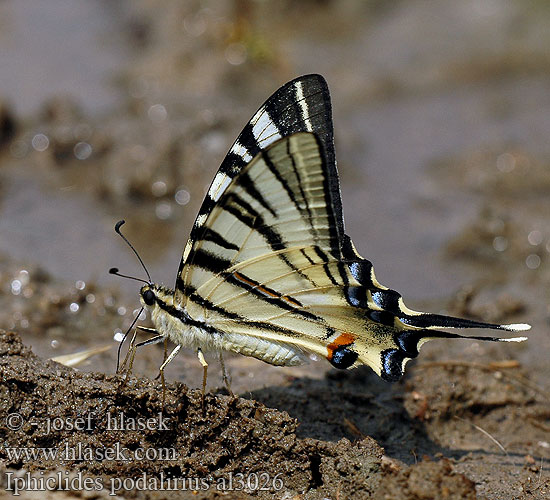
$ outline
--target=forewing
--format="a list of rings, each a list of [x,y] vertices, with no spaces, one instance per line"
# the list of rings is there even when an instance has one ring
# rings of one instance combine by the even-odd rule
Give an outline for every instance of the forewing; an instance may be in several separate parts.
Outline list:
[[[183,254],[177,275],[175,299],[176,303],[183,303],[185,299],[183,276],[184,266],[193,259],[193,248],[196,241],[200,240],[207,229],[204,224],[212,210],[232,181],[260,152],[278,140],[299,132],[311,132],[315,134],[323,150],[327,174],[326,180],[335,219],[336,233],[342,235],[344,230],[338,177],[335,163],[330,96],[326,82],[322,76],[313,74],[299,77],[280,88],[263,104],[243,130],[226,156],[212,183],[200,209]]]
[[[342,328],[353,323],[352,316],[336,310],[337,305],[350,308],[345,299],[345,288],[352,277],[348,268],[341,258],[337,218],[328,181],[330,173],[320,140],[312,133],[298,133],[278,141],[262,151],[232,179],[203,222],[202,238],[193,243],[188,264],[184,266],[182,279],[186,297],[185,308],[189,315],[226,334],[238,332],[277,342],[290,342],[306,350],[326,354],[324,340],[336,334],[330,318],[339,318]]]

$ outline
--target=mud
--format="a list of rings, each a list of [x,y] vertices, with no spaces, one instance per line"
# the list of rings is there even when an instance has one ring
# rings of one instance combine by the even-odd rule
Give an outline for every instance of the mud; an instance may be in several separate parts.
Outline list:
[[[92,373],[81,373],[54,362],[40,359],[13,333],[2,332],[0,342],[2,381],[2,411],[0,416],[13,430],[2,429],[3,449],[0,456],[3,461],[4,488],[13,490],[19,477],[23,485],[29,476],[14,472],[23,468],[36,478],[59,477],[57,487],[62,491],[68,478],[92,478],[88,486],[102,496],[107,492],[129,497],[162,498],[171,490],[180,497],[199,498],[215,498],[217,492],[236,494],[235,498],[247,498],[240,491],[262,498],[284,497],[315,498],[335,497],[370,498],[383,492],[403,498],[416,498],[419,492],[437,497],[442,495],[448,498],[475,498],[475,484],[454,471],[448,461],[407,467],[384,456],[384,451],[373,438],[364,436],[351,442],[346,437],[334,442],[302,437],[297,432],[299,422],[284,412],[270,408],[257,401],[209,393],[203,398],[199,390],[190,390],[182,384],[168,384],[164,402],[162,387],[149,379]],[[12,456],[15,449],[53,450],[55,456],[30,460]]]
[[[426,498],[544,499],[550,496],[549,314],[550,192],[549,8],[542,2],[352,2],[188,2],[153,0],[107,3],[53,0],[46,5],[21,1],[0,4],[2,87],[0,91],[0,463],[3,496],[11,481],[52,478],[50,497],[108,497],[111,484],[120,498]],[[373,261],[380,282],[401,292],[408,307],[500,323],[531,322],[528,342],[505,346],[466,341],[428,343],[397,385],[384,383],[366,367],[342,373],[321,362],[282,370],[239,355],[226,358],[236,398],[226,395],[216,357],[212,354],[204,408],[199,389],[203,371],[193,352],[183,352],[167,367],[165,401],[157,370],[164,356],[162,344],[139,349],[131,376],[116,373],[118,341],[138,312],[137,283],[108,275],[111,266],[140,277],[143,271],[113,229],[115,222],[126,218],[125,232],[142,255],[155,281],[171,286],[188,233],[206,189],[229,146],[260,103],[283,82],[310,71],[325,75],[333,97],[336,144],[347,230],[360,252]],[[59,459],[60,451],[80,450],[174,450],[166,460],[92,456]],[[85,349],[103,350],[72,369],[50,360]],[[107,429],[109,419],[122,416],[151,423],[146,429]],[[90,429],[48,428],[46,422],[66,423],[90,417]],[[64,481],[90,479],[91,492],[78,483],[64,492]],[[46,493],[22,488],[21,498],[45,497]],[[7,417],[20,414],[21,428],[9,429]],[[28,450],[22,459],[13,456],[13,450]]]

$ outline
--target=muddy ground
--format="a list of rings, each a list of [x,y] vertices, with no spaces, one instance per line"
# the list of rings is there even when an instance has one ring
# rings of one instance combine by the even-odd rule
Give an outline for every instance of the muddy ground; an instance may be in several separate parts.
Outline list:
[[[387,2],[181,2],[146,0],[108,4],[55,0],[45,8],[24,0],[0,5],[2,86],[0,90],[0,458],[3,495],[19,486],[22,499],[43,497],[39,482],[51,477],[52,497],[205,498],[447,498],[532,499],[550,497],[549,313],[550,193],[550,61],[548,54],[550,12],[544,2]],[[320,361],[296,368],[277,368],[240,356],[227,356],[235,398],[224,389],[216,356],[211,354],[207,398],[201,401],[202,370],[193,352],[183,352],[168,366],[165,399],[157,373],[164,354],[162,345],[139,349],[131,376],[116,375],[117,341],[138,312],[137,284],[108,275],[110,266],[141,277],[140,266],[112,229],[117,219],[127,219],[126,233],[142,255],[155,280],[171,286],[188,232],[208,184],[232,141],[261,102],[283,82],[310,71],[324,74],[331,88],[347,230],[360,252],[373,261],[380,282],[400,291],[410,307],[496,322],[531,322],[527,343],[507,345],[472,342],[433,342],[425,346],[400,383],[386,384],[367,368],[341,372]],[[85,349],[99,351],[73,368],[50,359]]]

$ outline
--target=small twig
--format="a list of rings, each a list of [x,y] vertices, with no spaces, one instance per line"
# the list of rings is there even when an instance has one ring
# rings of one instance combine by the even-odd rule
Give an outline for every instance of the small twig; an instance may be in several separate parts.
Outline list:
[[[544,460],[542,456],[541,459],[541,463],[538,477],[537,482],[534,486],[534,490],[532,491],[535,491],[540,487],[542,483],[541,483],[543,468],[543,464]]]
[[[361,439],[363,439],[367,437],[358,427],[354,422],[346,417],[343,418],[344,422],[348,428],[350,432]]]
[[[458,419],[471,425],[478,430],[491,439],[503,452],[504,453],[508,456],[508,454],[506,450],[500,442],[488,432],[484,430],[484,429],[477,425],[454,414],[454,418]]]

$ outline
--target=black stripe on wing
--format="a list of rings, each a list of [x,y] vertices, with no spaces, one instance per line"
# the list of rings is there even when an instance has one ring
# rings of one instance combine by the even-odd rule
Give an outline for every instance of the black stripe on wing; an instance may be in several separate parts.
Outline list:
[[[240,322],[263,331],[269,331],[291,337],[295,337],[300,334],[292,330],[272,324],[272,323],[260,321],[251,321],[244,317],[234,312],[228,311],[223,308],[216,306],[190,289],[190,299],[207,310],[215,312],[228,319]],[[172,305],[168,304],[156,296],[155,299],[160,308],[175,318],[179,319],[184,324],[194,326],[203,330],[213,335],[223,335],[224,332],[211,326],[206,322],[193,319],[183,310]]]
[[[262,284],[238,271],[229,272],[228,270],[231,266],[231,262],[203,249],[199,249],[195,254],[193,264],[218,276],[230,284],[246,291],[259,298],[284,310],[290,311],[310,320],[325,323],[322,318],[303,309],[303,304],[297,300],[289,296],[281,294],[275,290]],[[189,294],[192,287],[188,287]],[[227,311],[223,308],[225,315]],[[199,296],[195,291],[195,296]]]
[[[325,323],[322,318],[308,311],[303,309],[304,305],[297,300],[287,295],[282,295],[275,290],[262,284],[239,272],[227,273],[223,275],[226,281],[231,284],[245,290],[250,293],[267,302],[275,305],[279,308],[288,311],[290,311],[307,319],[316,322]]]
[[[302,210],[301,209],[293,191],[285,179],[278,170],[276,166],[272,161],[270,157],[266,151],[262,151],[262,158],[269,170],[274,176],[281,185],[298,211]]]
[[[339,286],[340,284],[335,278],[332,274],[330,270],[330,262],[328,256],[324,253],[322,249],[316,246],[313,249],[322,262],[324,262],[323,268],[326,275],[330,281],[334,286]]]
[[[285,249],[284,241],[281,235],[266,224],[263,218],[250,204],[234,193],[228,193],[223,202],[223,208],[244,224],[260,233],[274,251]]]
[[[238,251],[240,247],[228,241],[218,233],[209,227],[205,227],[202,237],[203,240],[212,242],[225,249]]]
[[[272,208],[259,191],[256,186],[254,182],[250,177],[247,172],[244,172],[239,175],[239,185],[244,188],[244,189],[249,196],[259,202],[262,207],[266,210],[274,217],[278,216],[277,215],[276,211]]]
[[[213,303],[199,294],[191,286],[189,289],[189,298],[198,305],[202,307],[207,311],[211,311],[216,313],[227,319],[237,321],[251,327],[264,331],[268,331],[283,334],[290,338],[300,337],[301,333],[288,328],[283,327],[267,321],[252,320],[235,312],[226,309]],[[179,318],[182,322],[187,323],[193,320],[193,324],[201,328],[208,326],[207,323],[191,319],[183,310],[171,307],[170,313]],[[223,334],[225,332],[209,327],[205,329],[213,333]],[[160,303],[158,297],[157,299],[161,308],[170,307],[163,303]]]
[[[194,265],[205,270],[210,271],[213,275],[218,275],[223,273],[232,266],[230,261],[222,258],[200,247],[194,254]],[[193,288],[189,284],[187,292]]]

